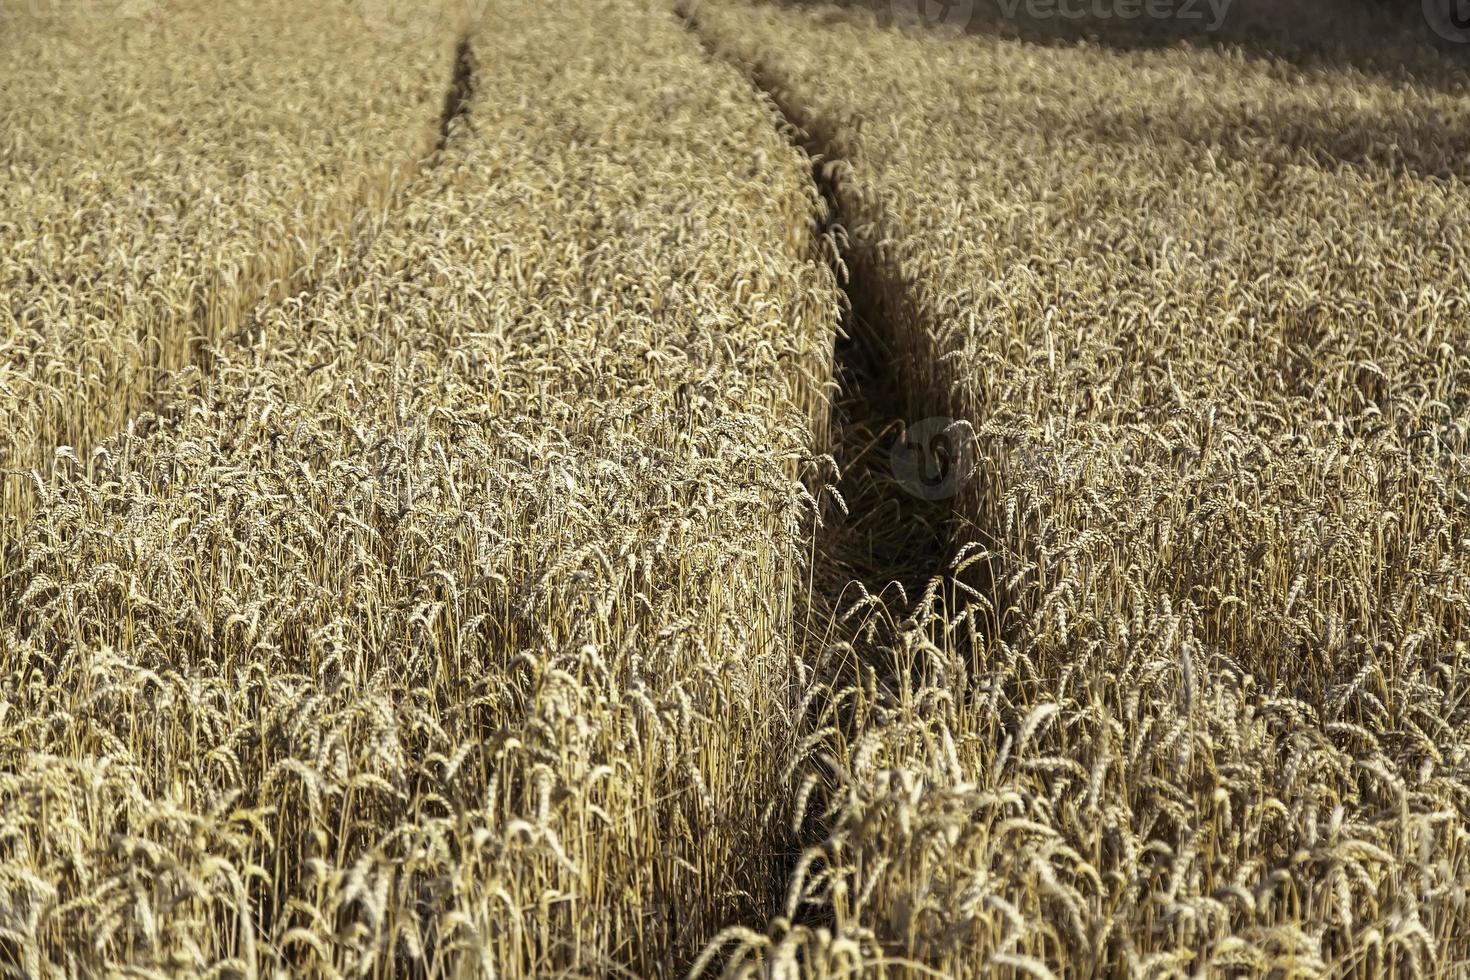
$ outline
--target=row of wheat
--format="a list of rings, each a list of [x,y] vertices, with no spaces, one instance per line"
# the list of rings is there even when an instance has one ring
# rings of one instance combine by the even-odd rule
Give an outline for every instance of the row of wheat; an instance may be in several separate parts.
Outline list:
[[[821,207],[804,160],[739,73],[710,59],[665,8],[602,0],[566,7],[508,0],[489,8],[468,38],[470,96],[440,152],[368,238],[294,296],[254,307],[240,336],[153,386],[157,407],[102,438],[119,416],[117,360],[80,359],[61,320],[36,321],[78,383],[62,386],[68,439],[99,438],[37,470],[4,517],[19,524],[0,648],[0,972],[13,976],[385,976],[676,975],[724,924],[761,914],[784,875],[783,761],[800,720],[803,667],[791,640],[814,501],[804,488],[812,426],[821,424],[839,293],[815,232]],[[163,273],[187,295],[224,252],[261,250],[259,226],[317,208],[282,201],[291,173],[362,172],[417,129],[421,73],[447,84],[436,41],[392,57],[339,50],[329,25],[281,13],[271,54],[239,64],[260,104],[200,90],[198,113],[254,115],[237,155],[203,146],[150,187],[185,194],[203,176],[281,182],[269,201],[208,184],[243,227],[216,213],[202,232],[175,226],[149,194],[102,199],[145,202],[133,228],[112,214],[113,254],[136,256],[153,234],[175,250]],[[239,10],[157,29],[187,81],[238,46]],[[88,167],[121,181],[145,154],[89,156],[109,140],[135,145],[125,97],[89,112]],[[132,312],[97,310],[104,347],[180,330]],[[99,256],[67,281],[80,295],[134,280]],[[185,117],[153,138],[182,152],[202,122]],[[6,272],[0,302],[30,303],[31,280]],[[345,76],[317,106],[290,102],[335,72]],[[70,200],[91,183],[70,171],[55,179],[57,200]],[[167,70],[118,53],[118,73]],[[82,247],[70,232],[35,247]],[[170,286],[158,317],[184,303]],[[190,62],[192,31],[211,39]],[[23,152],[7,132],[6,162]]]
[[[152,404],[160,373],[192,363],[231,332],[249,332],[248,312],[257,302],[299,291],[349,253],[350,240],[369,233],[395,187],[434,146],[445,87],[451,78],[456,27],[444,11],[412,24],[362,17],[344,0],[306,6],[289,3],[219,5],[188,0],[159,0],[141,14],[122,5],[6,4],[0,18],[0,237],[0,510],[6,516],[0,542],[25,518],[34,499],[26,485],[33,467],[47,474],[58,447],[82,454]]]
[[[828,671],[832,688],[789,766],[810,845],[789,883],[789,904],[766,930],[730,929],[701,965],[736,974],[940,971],[957,976],[1463,975],[1470,962],[1470,298],[1467,291],[1466,86],[1447,67],[1401,77],[1356,72],[1324,56],[1306,66],[1198,47],[1032,46],[986,34],[946,39],[885,28],[854,12],[723,4],[692,12],[705,37],[767,87],[823,153],[842,208],[858,305],[891,348],[916,413],[947,413],[978,465],[953,507],[951,577],[899,617],[854,608],[857,669]]]

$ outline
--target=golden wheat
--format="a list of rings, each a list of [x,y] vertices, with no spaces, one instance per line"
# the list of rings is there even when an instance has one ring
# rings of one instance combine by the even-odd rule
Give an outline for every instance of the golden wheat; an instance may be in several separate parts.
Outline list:
[[[599,3],[576,16],[530,3],[505,3],[474,32],[475,96],[446,146],[350,268],[331,270],[307,293],[258,309],[251,334],[162,385],[159,410],[35,482],[36,515],[22,547],[4,689],[21,704],[2,718],[6,900],[21,910],[0,947],[23,974],[115,970],[256,974],[474,976],[677,972],[727,920],[751,915],[780,869],[769,766],[795,726],[791,622],[812,506],[798,479],[821,417],[838,292],[813,236],[820,201],[796,152],[738,74],[709,60],[666,9]]]
[[[953,975],[1459,974],[1470,961],[1465,639],[1470,611],[1465,244],[1452,234],[1466,203],[1462,146],[1466,113],[1463,83],[1445,66],[1408,83],[1189,47],[1131,51],[1092,45],[1043,47],[988,35],[951,39],[879,28],[869,14],[711,4],[693,11],[710,42],[768,86],[829,159],[870,317],[884,322],[915,411],[946,412],[973,425],[977,471],[955,506],[951,537],[962,618],[942,592],[865,639],[867,668],[889,678],[832,694],[843,718],[792,775],[824,786],[801,804],[825,808],[819,834],[790,887],[832,922],[792,928],[793,906],[764,940],[722,951],[732,976],[796,957],[813,976],[857,968],[831,959],[833,942],[849,942],[857,966],[881,971],[886,957]]]
[[[0,414],[0,974],[17,977],[164,976],[1459,976],[1470,966],[1470,412],[1465,243],[1467,91],[1454,66],[1402,36],[1366,61],[1364,35],[1392,17],[1355,13],[1301,49],[1289,37],[1318,1],[1257,0],[1220,47],[1118,33],[1083,43],[979,16],[972,37],[933,36],[866,11],[629,0],[229,5],[169,0],[113,12],[3,11],[4,91],[54,94],[48,115],[20,94],[0,103]],[[953,500],[915,502],[877,462],[904,421],[939,414],[978,466]]]
[[[184,367],[231,333],[248,331],[251,307],[299,291],[350,255],[349,245],[369,232],[397,184],[432,150],[455,45],[453,23],[424,9],[425,24],[395,32],[356,15],[349,3],[224,5],[166,0],[142,17],[94,6],[5,4],[0,39],[7,99],[0,106],[0,205],[6,246],[0,258],[0,509],[23,519],[31,469],[49,476],[59,446],[82,456],[141,411],[150,410],[160,373]]]

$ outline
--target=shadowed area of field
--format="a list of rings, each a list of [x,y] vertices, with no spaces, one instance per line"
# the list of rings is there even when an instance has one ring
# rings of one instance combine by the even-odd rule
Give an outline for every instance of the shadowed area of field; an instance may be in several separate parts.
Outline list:
[[[1322,68],[1353,72],[1460,93],[1467,89],[1466,70],[1470,65],[1470,32],[1455,27],[1453,0],[1343,0],[1153,0],[1122,0],[893,0],[786,0],[787,6],[830,9],[842,16],[856,13],[873,17],[875,23],[1019,40],[1042,45],[1096,44],[1120,51],[1156,51],[1181,45],[1206,50],[1225,51],[1304,71]]]

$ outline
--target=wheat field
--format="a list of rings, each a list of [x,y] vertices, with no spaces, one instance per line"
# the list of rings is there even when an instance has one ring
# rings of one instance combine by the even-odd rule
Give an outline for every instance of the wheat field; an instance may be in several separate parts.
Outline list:
[[[1470,972],[1470,156],[1470,86],[1458,51],[1428,44],[1415,17],[1368,5],[1334,19],[1317,0],[1242,0],[1217,37],[1160,24],[1082,35],[971,4],[965,31],[939,31],[894,15],[903,5],[654,0],[146,3],[0,5],[0,974],[11,977],[1461,977]]]
[[[324,273],[346,236],[366,230],[417,161],[432,151],[454,44],[452,34],[362,29],[345,4],[303,9],[284,4],[226,7],[181,1],[156,17],[51,16],[43,5],[6,4],[0,43],[6,98],[0,128],[5,177],[0,193],[6,244],[0,259],[0,316],[6,342],[0,353],[0,468],[5,469],[4,512],[23,520],[35,499],[22,486],[33,468],[48,476],[57,447],[94,447],[153,407],[160,376],[194,362],[206,348],[250,331],[250,310],[262,300],[284,298]],[[341,67],[327,76],[306,72],[322,62]]]

